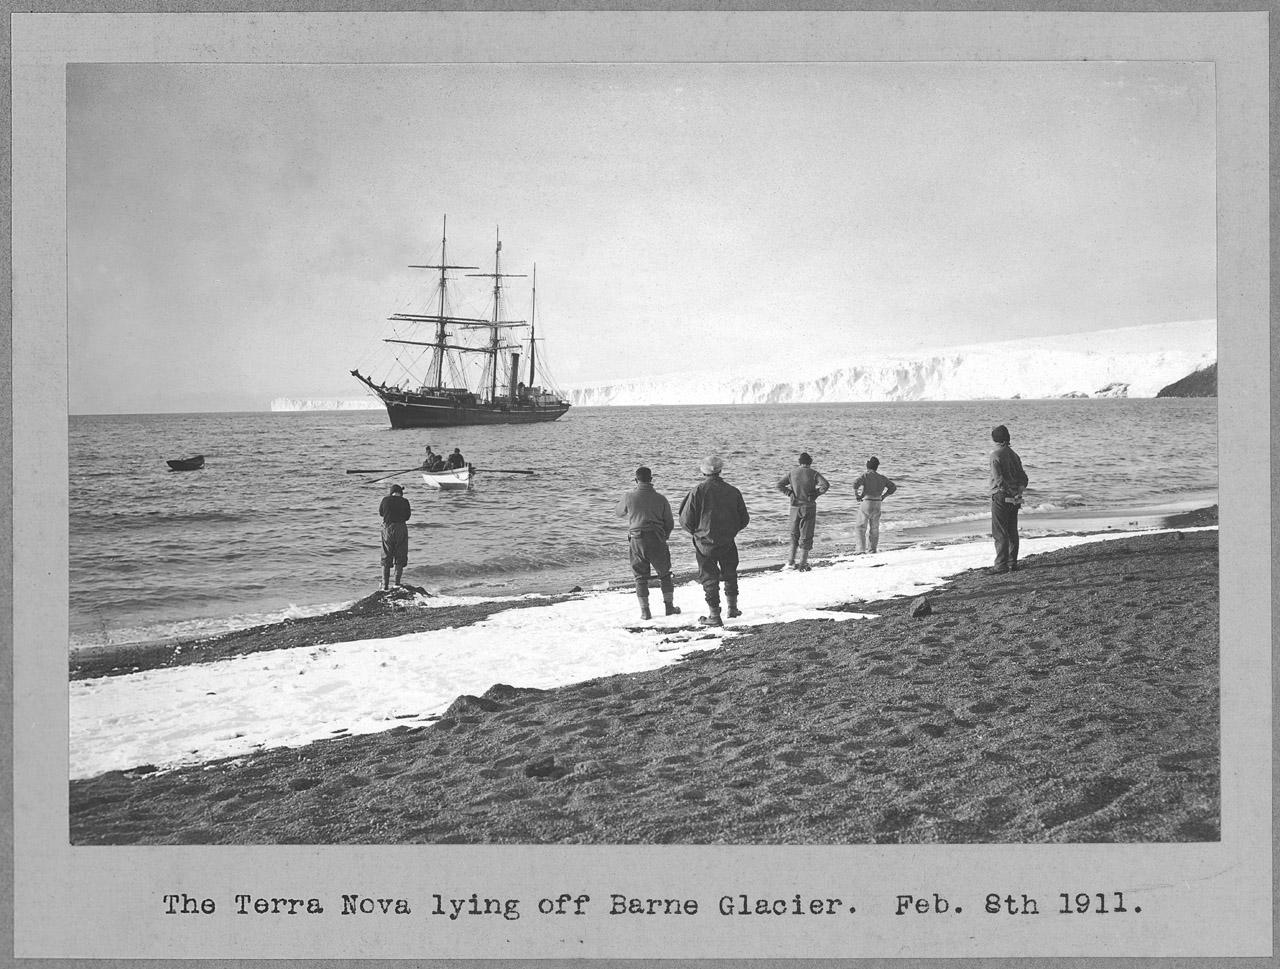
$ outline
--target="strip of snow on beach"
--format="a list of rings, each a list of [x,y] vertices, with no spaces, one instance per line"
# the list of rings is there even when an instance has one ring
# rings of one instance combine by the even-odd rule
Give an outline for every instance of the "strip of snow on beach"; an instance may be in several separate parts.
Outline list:
[[[989,565],[993,553],[989,541],[933,547],[914,546],[867,556],[837,557],[808,573],[769,571],[740,577],[742,616],[724,629],[701,629],[695,620],[704,607],[701,587],[692,581],[676,588],[676,602],[685,613],[640,623],[632,590],[600,591],[546,605],[503,610],[474,625],[389,638],[257,653],[221,661],[75,681],[70,683],[70,775],[74,779],[146,765],[162,768],[245,755],[270,747],[295,747],[336,736],[370,733],[434,720],[461,694],[479,695],[497,682],[522,687],[549,688],[608,675],[659,668],[691,651],[718,647],[725,639],[756,625],[816,618],[847,620],[870,618],[865,614],[831,610],[842,603],[924,593],[960,572]],[[1023,538],[1023,556],[1142,532]],[[655,589],[652,602],[662,611]]]

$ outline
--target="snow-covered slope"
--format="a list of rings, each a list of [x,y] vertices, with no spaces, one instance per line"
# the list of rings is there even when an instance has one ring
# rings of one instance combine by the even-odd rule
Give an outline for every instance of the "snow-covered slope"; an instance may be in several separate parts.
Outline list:
[[[903,355],[879,355],[852,361],[814,376],[785,375],[747,376],[709,373],[679,374],[567,388],[572,404],[583,406],[670,404],[787,403],[1078,397],[1153,397],[1163,387],[1216,361],[1216,320],[1148,325],[1044,338],[1026,339],[961,346]]]

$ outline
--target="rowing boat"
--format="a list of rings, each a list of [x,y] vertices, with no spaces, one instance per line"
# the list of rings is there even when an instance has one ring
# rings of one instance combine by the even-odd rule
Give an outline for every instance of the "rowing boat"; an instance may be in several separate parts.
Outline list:
[[[461,468],[448,469],[431,472],[423,472],[422,477],[425,484],[433,488],[441,490],[463,490],[471,488],[471,480],[475,472],[473,467],[469,464]]]
[[[190,458],[171,460],[167,460],[166,463],[172,471],[189,471],[202,469],[204,465],[204,455],[197,455]]]

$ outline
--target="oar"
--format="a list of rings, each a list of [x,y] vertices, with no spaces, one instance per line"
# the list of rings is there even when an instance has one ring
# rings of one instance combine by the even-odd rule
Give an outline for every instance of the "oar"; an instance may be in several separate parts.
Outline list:
[[[400,475],[406,473],[423,470],[420,466],[411,468],[389,474],[384,477],[375,480],[370,483],[378,483]]]
[[[505,473],[518,474],[533,475],[537,473],[535,470],[497,469],[473,468],[472,470],[476,472],[495,473]]]

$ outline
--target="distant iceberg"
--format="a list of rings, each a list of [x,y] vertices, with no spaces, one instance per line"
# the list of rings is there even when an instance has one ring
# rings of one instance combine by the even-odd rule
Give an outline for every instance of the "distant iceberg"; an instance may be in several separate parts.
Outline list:
[[[302,398],[280,397],[272,400],[270,406],[271,412],[350,410],[380,410],[384,405],[377,399],[370,397],[344,398]]]
[[[921,351],[906,355],[874,354],[809,377],[781,374],[747,376],[712,373],[681,374],[572,386],[566,390],[576,406],[608,406],[674,404],[736,404],[1052,398],[1153,397],[1167,385],[1216,362],[1216,320],[1146,325],[1050,337],[1022,339]]]

